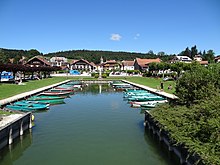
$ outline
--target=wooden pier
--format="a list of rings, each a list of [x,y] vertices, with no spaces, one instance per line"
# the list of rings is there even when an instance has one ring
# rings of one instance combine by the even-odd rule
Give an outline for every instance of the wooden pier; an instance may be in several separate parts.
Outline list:
[[[149,91],[152,93],[165,97],[165,98],[173,100],[178,99],[178,97],[172,94],[167,93],[163,91],[158,91],[157,89],[151,88],[147,86],[142,85],[135,83],[125,80],[121,80],[124,82],[132,85],[139,88]]]
[[[8,98],[1,100],[0,101],[0,107],[2,107],[9,103],[14,102],[19,100],[30,96],[33,95],[37,94],[41,92],[49,89],[60,85],[66,83],[70,81],[71,80],[65,80],[65,81],[51,85],[47,86],[34,90],[27,92],[22,93]]]
[[[32,128],[32,113],[30,112],[22,115],[19,118],[15,119],[9,123],[5,125],[0,127],[0,150],[6,146],[12,144],[15,138],[22,136],[25,131]]]

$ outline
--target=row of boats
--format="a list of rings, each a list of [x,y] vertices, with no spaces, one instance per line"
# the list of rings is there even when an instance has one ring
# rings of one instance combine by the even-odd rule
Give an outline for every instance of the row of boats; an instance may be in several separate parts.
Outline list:
[[[132,107],[137,108],[141,107],[142,108],[146,108],[148,109],[156,107],[159,104],[168,102],[164,97],[156,95],[145,90],[135,89],[127,89],[127,90],[123,92],[123,95],[124,99],[128,101],[128,103],[130,103]]]
[[[64,103],[64,99],[68,97],[73,94],[74,94],[74,92],[80,88],[82,88],[82,86],[81,82],[77,81],[71,81],[69,82],[61,85],[40,93],[36,95],[20,101],[15,102],[12,104],[6,105],[6,109],[17,111],[31,111],[48,110],[50,105],[59,104],[60,104]]]
[[[145,90],[142,90],[131,85],[126,83],[114,81],[111,85],[117,90],[119,89],[123,90],[123,96],[124,100],[127,100],[129,104],[130,103],[132,107],[137,108],[141,107],[143,109],[150,109],[155,107],[159,104],[168,102],[164,97],[156,95]]]

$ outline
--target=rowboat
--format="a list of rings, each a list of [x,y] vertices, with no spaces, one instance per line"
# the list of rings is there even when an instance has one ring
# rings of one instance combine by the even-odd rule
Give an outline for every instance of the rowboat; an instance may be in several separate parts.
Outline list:
[[[149,97],[150,96],[154,96],[156,95],[148,92],[142,92],[140,93],[126,94],[124,94],[124,98],[138,97],[140,96],[140,97],[144,96]]]
[[[70,94],[72,93],[67,91],[60,92],[50,91],[46,91],[41,93],[38,95],[51,96],[58,96],[65,97],[69,95]]]
[[[34,104],[24,105],[20,105],[13,104],[11,105],[7,105],[6,108],[11,110],[20,111],[34,111],[41,110],[45,110],[49,108],[47,105],[39,104]]]
[[[142,108],[153,108],[157,106],[159,104],[157,103],[150,103],[146,104],[142,104],[141,107]]]
[[[169,101],[165,100],[158,100],[156,101],[151,101],[139,102],[135,101],[137,102],[131,102],[131,106],[134,107],[138,107],[136,108],[141,107],[141,105],[155,103],[159,104],[162,103],[166,103]]]
[[[71,81],[65,84],[69,85],[82,85],[82,82],[78,81]]]
[[[73,94],[74,92],[73,87],[72,89],[70,88],[66,88],[57,87],[50,89],[50,91],[55,92],[70,92],[70,94]]]
[[[145,96],[139,97],[141,96],[137,97],[133,97],[129,98],[128,99],[129,102],[133,101],[137,101],[141,102],[146,101],[161,100],[164,100],[164,98],[160,96],[155,96],[157,95],[153,96]]]
[[[37,96],[33,96],[27,99],[29,101],[35,101],[43,103],[56,104],[60,104],[64,103],[64,99],[63,97],[55,96],[49,96],[39,95]]]
[[[18,101],[13,104],[16,105],[25,105],[23,106],[27,105],[34,104],[46,105],[48,108],[50,104],[48,103],[44,103],[37,101],[21,100],[23,101]]]

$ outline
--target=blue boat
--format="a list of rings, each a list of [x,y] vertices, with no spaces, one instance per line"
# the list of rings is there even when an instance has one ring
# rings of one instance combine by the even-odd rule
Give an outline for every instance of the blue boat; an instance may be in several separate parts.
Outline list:
[[[39,104],[34,104],[24,105],[20,105],[13,104],[11,105],[7,105],[6,108],[11,110],[18,111],[34,111],[43,110],[47,110],[49,107],[47,105]]]
[[[48,103],[44,103],[37,101],[21,100],[23,101],[18,101],[13,104],[16,105],[25,105],[23,106],[27,105],[34,104],[46,105],[48,108],[50,104]]]

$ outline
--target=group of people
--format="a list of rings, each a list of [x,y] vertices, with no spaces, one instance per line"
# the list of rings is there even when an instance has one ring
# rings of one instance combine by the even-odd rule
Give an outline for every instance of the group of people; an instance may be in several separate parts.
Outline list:
[[[164,88],[164,84],[162,80],[160,83],[160,88],[162,92]],[[168,90],[172,90],[172,85],[170,84],[169,83]]]

